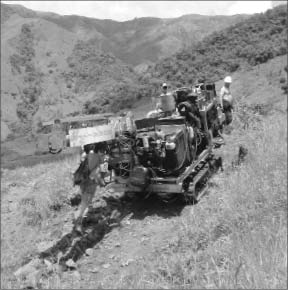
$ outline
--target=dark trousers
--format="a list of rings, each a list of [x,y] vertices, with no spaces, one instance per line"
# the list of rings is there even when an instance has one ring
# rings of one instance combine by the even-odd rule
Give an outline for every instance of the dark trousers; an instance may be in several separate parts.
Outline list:
[[[228,125],[231,123],[233,118],[232,113],[232,108],[230,108],[225,110],[224,109],[225,119],[225,124]]]

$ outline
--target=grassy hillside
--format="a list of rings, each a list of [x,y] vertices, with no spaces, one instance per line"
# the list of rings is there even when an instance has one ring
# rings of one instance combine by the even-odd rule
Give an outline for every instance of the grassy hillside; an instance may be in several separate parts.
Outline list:
[[[4,172],[5,181],[1,178],[1,205],[1,211],[2,215],[1,224],[3,231],[1,231],[1,252],[3,253],[1,263],[1,272],[5,273],[1,280],[1,288],[5,289],[14,288],[22,288],[19,284],[15,286],[15,280],[13,276],[13,271],[21,265],[37,252],[37,245],[42,241],[50,241],[61,236],[64,226],[63,222],[69,210],[69,193],[73,193],[70,171],[75,168],[78,160],[72,158],[71,160],[61,161],[49,164],[41,164],[24,170],[20,167],[15,170],[9,170]],[[11,250],[15,253],[13,255],[9,254]],[[13,217],[10,216],[13,211]]]
[[[249,149],[249,157],[246,163],[237,170],[227,172],[219,176],[213,181],[215,188],[211,190],[209,196],[205,198],[196,206],[192,208],[181,218],[176,221],[174,229],[175,238],[165,250],[156,248],[153,254],[155,259],[148,258],[143,261],[141,272],[132,271],[122,279],[122,283],[114,284],[116,280],[104,285],[125,288],[183,288],[187,289],[218,288],[225,289],[253,288],[285,289],[287,285],[287,161],[287,128],[284,124],[287,116],[274,116],[262,122],[257,131],[233,132],[226,145],[228,150],[236,146],[241,142]],[[229,156],[227,151],[224,156]]]
[[[104,53],[97,48],[98,41],[91,39],[74,39],[75,27],[69,31],[62,25],[59,33],[59,24],[43,19],[38,19],[39,15],[18,7],[17,16],[12,8],[2,19],[1,73],[2,91],[1,126],[8,135],[10,128],[16,132],[22,130],[17,121],[20,113],[25,128],[29,128],[29,122],[35,123],[43,117],[79,112],[83,110],[87,113],[116,108],[132,107],[134,101],[138,106],[134,114],[142,114],[151,109],[148,97],[159,89],[159,85],[163,80],[173,85],[188,84],[204,75],[215,80],[222,79],[227,73],[231,73],[233,80],[232,88],[236,103],[233,122],[225,134],[226,144],[222,150],[225,171],[211,179],[209,194],[194,206],[187,206],[175,216],[161,203],[162,213],[146,214],[124,223],[94,248],[90,257],[84,255],[79,262],[78,270],[82,278],[68,272],[60,278],[55,269],[41,273],[40,287],[53,289],[74,288],[149,288],[182,288],[189,289],[210,288],[287,289],[287,95],[287,79],[286,30],[287,6],[280,6],[209,37],[202,42],[160,63],[139,81],[130,68],[110,53]],[[26,168],[19,167],[14,170],[1,170],[1,285],[2,289],[23,288],[23,281],[17,281],[12,273],[38,253],[43,244],[46,248],[71,229],[71,222],[75,209],[70,205],[69,197],[79,191],[78,187],[72,187],[72,173],[76,168],[79,161],[78,157]],[[249,149],[247,159],[241,166],[234,168],[230,165],[236,155],[240,144]],[[104,21],[107,31],[113,35],[115,27],[113,21]],[[5,149],[13,155],[13,143],[7,143],[6,147],[1,146],[1,159]],[[120,262],[127,262],[132,254],[134,259],[130,265],[124,266]],[[46,18],[63,19],[59,16],[43,13]],[[120,260],[114,259],[112,252],[120,256]],[[221,86],[223,81],[217,81],[217,91]],[[263,105],[257,114],[256,104]],[[24,150],[24,146],[18,142],[19,149]],[[116,241],[121,242],[122,246],[115,246]]]
[[[146,240],[133,240],[137,232],[129,223],[137,223],[132,221],[123,224],[121,228],[113,230],[109,236],[119,239],[108,242],[108,237],[95,248],[91,257],[83,256],[79,262],[78,271],[83,278],[79,279],[70,272],[58,277],[55,270],[43,273],[40,282],[44,288],[94,288],[96,283],[101,288],[170,288],[198,289],[203,288],[227,288],[231,289],[248,288],[286,289],[287,285],[287,121],[287,111],[282,114],[275,113],[268,117],[256,116],[250,111],[236,108],[231,134],[225,135],[226,144],[222,151],[225,171],[211,179],[209,194],[194,206],[186,206],[178,216],[162,217],[156,214],[140,218],[137,224]],[[72,187],[70,172],[77,167],[78,157],[70,160],[60,161],[49,164],[40,164],[28,169],[20,168],[2,171],[1,186],[2,201],[1,236],[1,284],[3,288],[20,288],[24,284],[15,279],[13,272],[35,255],[43,245],[47,247],[59,239],[71,223],[73,211],[67,199],[79,189]],[[122,267],[118,261],[113,262],[107,253],[115,252],[112,245],[119,241],[124,244],[120,249],[116,247],[117,253],[124,257],[125,244],[132,244],[135,258],[141,255],[141,259],[134,261],[130,267]],[[231,163],[235,157],[240,143],[250,150],[246,160],[239,168],[232,168]],[[243,128],[242,119],[249,118],[251,126]],[[170,237],[156,235],[166,229]],[[115,264],[116,270],[102,265]]]
[[[247,70],[240,70],[231,74],[233,81],[231,88],[232,93],[236,103],[243,102],[251,106],[259,104],[264,106],[267,112],[277,111],[286,112],[287,108],[287,98],[285,93],[285,89],[287,85],[287,55],[282,55],[269,60],[265,63],[252,67]],[[133,110],[138,118],[145,117],[147,112],[153,109],[152,104],[145,99],[139,101]],[[153,94],[160,94],[160,89],[161,79],[155,79],[155,83],[151,83],[151,89],[154,89]],[[218,95],[223,85],[223,79],[216,81],[216,89]]]
[[[261,106],[261,111],[267,115],[276,112],[282,114],[287,112],[287,98],[284,91],[281,87],[285,87],[287,82],[287,74],[285,70],[287,60],[287,56],[280,56],[270,60],[264,64],[259,65],[252,68],[247,71],[232,73],[233,83],[231,88],[237,106],[243,106],[243,103],[252,107]],[[144,118],[149,110],[153,109],[150,99],[150,95],[160,93],[158,87],[152,92],[153,87],[141,87],[134,84],[128,83],[130,87],[130,91],[127,90],[127,87],[124,82],[122,84],[118,84],[114,86],[115,93],[110,96],[105,94],[97,101],[85,101],[83,106],[86,112],[99,112],[104,108],[109,105],[105,99],[109,96],[108,100],[112,100],[114,94],[122,98],[115,98],[113,103],[110,101],[110,105],[123,109],[130,107],[136,118]],[[27,137],[14,140],[10,140],[1,144],[1,159],[3,164],[18,157],[34,154],[35,150],[35,143]],[[216,83],[217,93],[223,85],[222,79]],[[7,135],[10,132],[3,125],[2,130],[2,134],[6,131]],[[104,105],[101,106],[97,105],[100,103]],[[151,93],[148,92],[151,88]],[[94,97],[96,100],[96,93]]]
[[[240,101],[245,102],[249,107],[249,105],[253,106],[259,104],[263,106],[268,114],[274,111],[285,113],[287,110],[287,98],[283,88],[283,81],[287,84],[287,55],[283,56],[276,57],[260,65],[255,66],[246,71],[239,71],[232,74],[233,82],[231,87],[236,103]],[[223,85],[223,80],[216,82],[216,86],[218,93]]]
[[[226,75],[241,69],[246,69],[265,62],[277,56],[287,54],[287,5],[282,5],[263,13],[257,14],[248,19],[221,31],[214,33],[207,37],[197,44],[157,63],[155,67],[151,68],[151,73],[146,75],[147,80],[152,77],[163,79],[174,85],[191,84],[203,77],[214,80],[222,79]]]

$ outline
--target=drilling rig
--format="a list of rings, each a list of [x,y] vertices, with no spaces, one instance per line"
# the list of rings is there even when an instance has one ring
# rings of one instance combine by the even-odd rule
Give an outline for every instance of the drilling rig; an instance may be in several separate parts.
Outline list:
[[[147,118],[135,121],[136,128],[134,132],[125,132],[115,139],[115,143],[111,147],[110,154],[110,168],[115,171],[114,185],[116,189],[122,188],[127,194],[156,194],[165,200],[179,194],[187,200],[198,200],[205,191],[209,177],[221,166],[221,158],[215,154],[215,150],[222,145],[221,131],[226,117],[217,107],[215,83],[203,83],[191,88],[185,87],[178,89],[174,92],[176,106],[178,113],[172,116]]]
[[[95,152],[100,148],[106,155],[106,170],[110,180],[109,187],[132,196],[136,195],[143,196],[154,194],[167,201],[178,195],[189,201],[199,199],[206,191],[208,178],[218,169],[222,167],[222,159],[217,154],[217,148],[224,144],[221,132],[225,122],[225,116],[217,104],[215,85],[213,82],[204,82],[191,87],[185,87],[179,88],[173,92],[177,113],[168,116],[160,112],[157,116],[133,121],[130,117],[125,119],[125,129],[118,130],[115,121],[109,138],[104,141],[87,144],[81,147],[88,155],[92,147]]]

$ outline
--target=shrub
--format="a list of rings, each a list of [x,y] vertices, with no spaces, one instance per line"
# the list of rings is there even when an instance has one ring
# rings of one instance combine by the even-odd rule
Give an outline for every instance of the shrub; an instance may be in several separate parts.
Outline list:
[[[86,114],[94,114],[101,113],[103,111],[102,107],[94,102],[90,101],[88,101],[84,104],[83,113]]]
[[[281,83],[279,84],[282,84],[286,82],[286,79],[283,77],[282,77],[279,82]]]
[[[286,95],[288,92],[288,85],[286,84],[284,85],[282,85],[281,88]]]
[[[21,74],[21,67],[23,64],[23,58],[17,54],[14,54],[10,56],[10,62],[13,73],[14,72],[16,71],[19,74]]]
[[[67,83],[66,87],[70,89],[71,87],[72,89],[72,83],[70,82],[68,83]]]
[[[68,116],[72,116],[72,117],[80,115],[80,112],[78,111],[74,111],[76,112],[69,113]]]

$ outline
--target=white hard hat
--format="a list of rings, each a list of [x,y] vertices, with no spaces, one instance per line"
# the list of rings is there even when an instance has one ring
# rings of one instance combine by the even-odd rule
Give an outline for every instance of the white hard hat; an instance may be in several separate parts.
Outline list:
[[[162,88],[167,87],[167,85],[168,84],[164,83],[162,84]]]
[[[230,76],[226,76],[228,77],[225,77],[224,82],[227,83],[232,83],[232,78]]]

